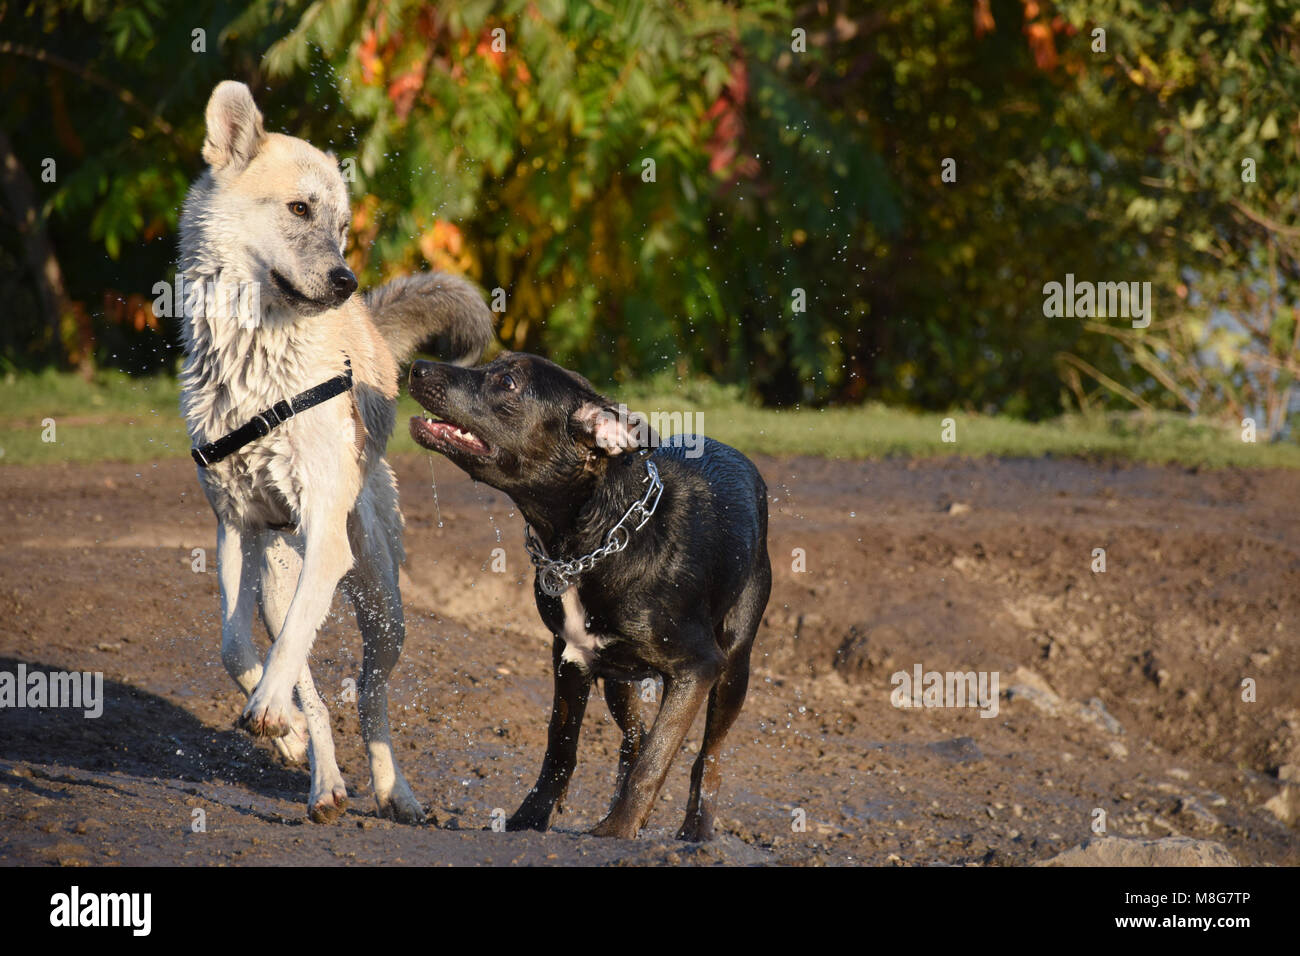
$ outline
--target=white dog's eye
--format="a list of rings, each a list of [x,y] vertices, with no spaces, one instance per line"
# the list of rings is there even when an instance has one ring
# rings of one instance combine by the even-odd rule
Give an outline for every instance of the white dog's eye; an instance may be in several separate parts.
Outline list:
[[[308,216],[310,209],[307,203],[300,201],[295,201],[287,204],[290,212],[294,215],[300,217],[304,217]]]

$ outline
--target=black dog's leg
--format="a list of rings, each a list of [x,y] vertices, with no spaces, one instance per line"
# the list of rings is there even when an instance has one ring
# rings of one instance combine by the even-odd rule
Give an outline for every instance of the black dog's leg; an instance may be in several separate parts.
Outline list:
[[[609,813],[590,833],[597,836],[633,839],[644,824],[667,774],[671,761],[678,751],[695,717],[717,678],[719,661],[710,660],[695,669],[676,676],[664,675],[665,691],[662,707],[650,731],[644,747],[633,764],[622,791]]]
[[[605,679],[604,684],[604,697],[612,715],[623,736],[620,749],[614,802],[621,797],[629,771],[639,752],[646,735],[645,729],[640,718],[636,692],[639,685],[632,682]]]
[[[538,780],[519,808],[507,821],[506,828],[511,831],[529,829],[546,830],[556,805],[565,795],[576,761],[579,733],[591,685],[590,677],[575,664],[561,660],[563,642],[557,637],[553,645],[554,689],[553,707],[548,730],[548,744]]]
[[[746,696],[749,674],[749,647],[747,646],[732,658],[709,695],[706,723],[702,747],[692,768],[689,800],[684,822],[677,834],[678,839],[696,842],[712,840],[713,834],[713,819],[720,782],[720,761],[722,745],[727,733],[742,707]]]
[[[727,654],[727,662],[717,683],[710,692],[703,743],[692,769],[690,794],[684,822],[677,835],[679,839],[698,842],[712,839],[714,815],[721,777],[720,766],[722,746],[729,729],[740,712],[747,693],[752,646],[770,593],[771,573],[765,547],[760,553],[756,569],[739,597],[718,628],[718,642]]]

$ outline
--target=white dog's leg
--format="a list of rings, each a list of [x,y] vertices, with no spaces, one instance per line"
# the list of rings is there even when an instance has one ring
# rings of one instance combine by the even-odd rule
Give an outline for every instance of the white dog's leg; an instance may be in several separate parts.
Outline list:
[[[316,823],[329,823],[338,818],[346,808],[348,802],[346,785],[337,765],[328,712],[315,687],[308,668],[304,667],[297,685],[298,698],[301,703],[310,735],[311,788],[309,802],[309,816]]]
[[[258,596],[256,537],[242,532],[237,526],[219,521],[217,540],[218,572],[221,596],[222,618],[222,635],[221,658],[229,674],[247,695],[252,693],[262,675],[262,663],[252,640],[252,620]]]
[[[408,823],[422,822],[425,813],[396,764],[391,743],[388,709],[388,678],[399,657],[405,637],[403,613],[398,582],[397,556],[400,552],[401,519],[394,500],[381,502],[393,509],[388,521],[381,523],[374,518],[375,497],[363,496],[361,504],[348,523],[358,561],[343,583],[353,601],[364,644],[362,673],[358,688],[358,706],[363,736],[367,747],[376,801],[380,815]]]
[[[296,687],[301,710],[290,734],[274,739],[275,745],[299,754],[299,760],[310,756],[311,782],[309,815],[313,821],[321,823],[333,822],[347,806],[346,786],[337,766],[328,712],[317,692],[308,665],[304,665]],[[281,632],[301,573],[302,557],[298,549],[301,541],[283,532],[273,531],[265,533],[261,607],[267,629],[273,637]]]
[[[302,524],[306,544],[301,573],[283,625],[273,642],[262,677],[244,710],[240,723],[255,736],[281,737],[293,729],[293,690],[305,667],[317,630],[327,614],[337,585],[353,562],[346,529],[346,511],[336,510],[304,517]]]
[[[272,530],[263,532],[261,541],[262,557],[260,604],[263,620],[271,640],[275,639],[283,627],[293,595],[300,577],[302,565],[301,540],[284,532]],[[308,721],[300,711],[296,711],[292,719],[292,727],[288,734],[273,739],[274,745],[284,759],[292,764],[300,764],[308,759]],[[250,694],[256,685],[256,680],[246,693]],[[310,677],[309,668],[305,668],[308,681]],[[261,666],[259,661],[258,674],[260,680]]]

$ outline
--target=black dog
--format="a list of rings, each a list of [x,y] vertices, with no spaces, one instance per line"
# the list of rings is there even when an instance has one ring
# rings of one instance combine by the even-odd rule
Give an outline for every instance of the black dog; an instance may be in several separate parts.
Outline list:
[[[507,353],[479,369],[418,361],[410,371],[410,392],[435,419],[411,418],[411,435],[420,445],[443,454],[474,478],[502,490],[514,500],[531,529],[527,543],[537,569],[535,597],[543,622],[554,635],[555,693],[546,753],[538,781],[506,827],[545,830],[574,770],[579,732],[593,679],[604,678],[606,702],[623,734],[615,800],[593,834],[632,839],[645,823],[672,761],[707,695],[705,739],[693,768],[686,818],[678,837],[694,841],[711,839],[723,742],[746,697],[752,643],[770,593],[766,488],[754,465],[738,451],[708,438],[678,438],[659,445],[645,423],[600,396],[584,378],[537,356]],[[658,674],[664,678],[664,700],[648,735],[637,713],[634,683]]]

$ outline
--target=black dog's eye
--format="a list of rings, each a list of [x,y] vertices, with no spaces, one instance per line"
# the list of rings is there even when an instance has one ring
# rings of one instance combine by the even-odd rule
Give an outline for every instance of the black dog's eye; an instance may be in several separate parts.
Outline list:
[[[502,387],[510,391],[517,391],[517,385],[512,376],[508,372],[500,378],[499,383]]]
[[[290,212],[296,216],[305,218],[309,215],[310,209],[307,203],[300,201],[295,201],[287,204]]]

